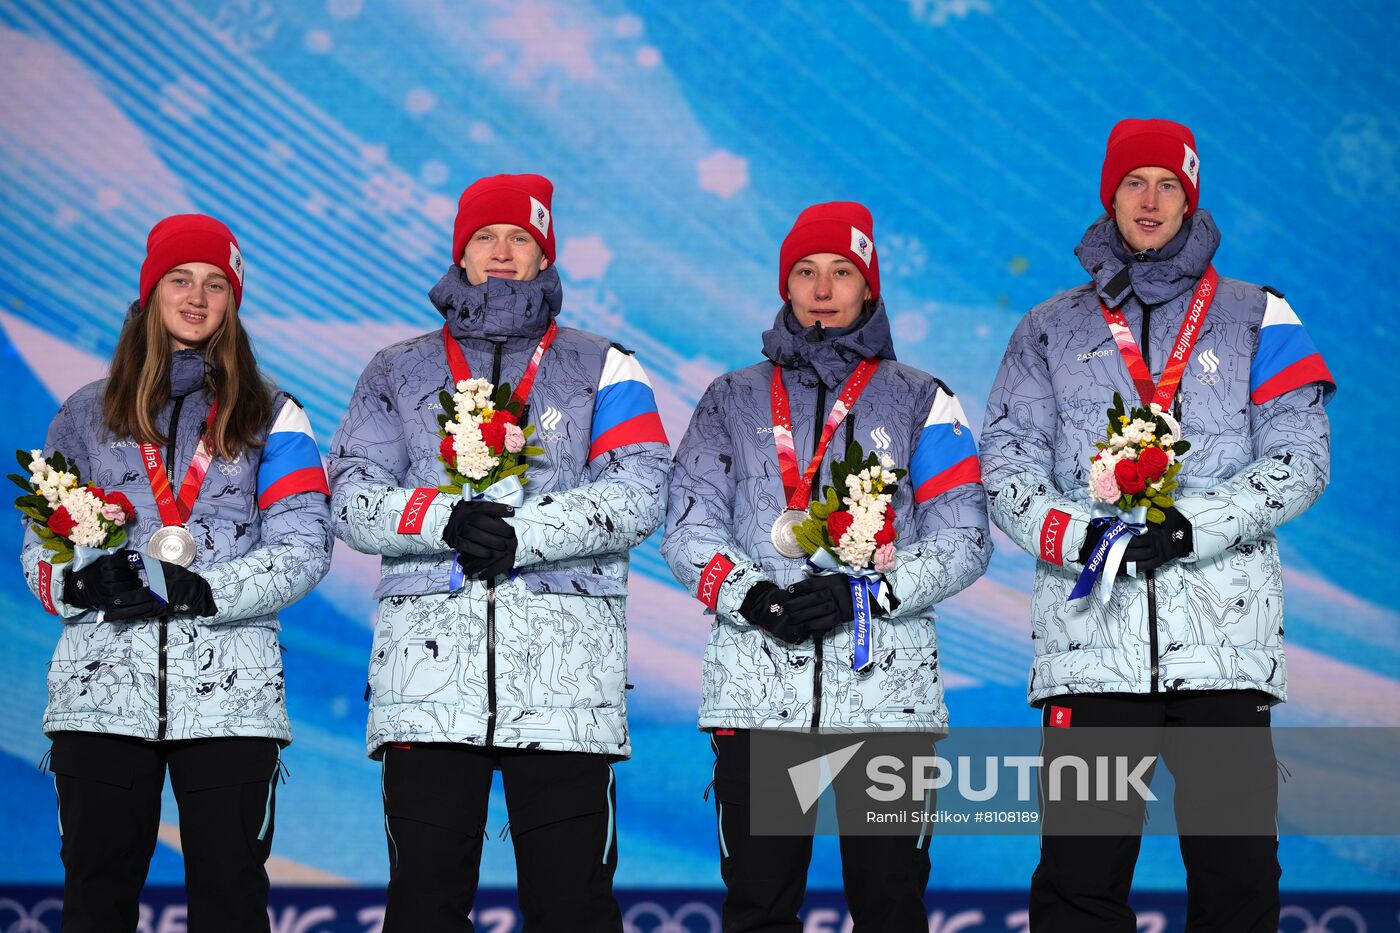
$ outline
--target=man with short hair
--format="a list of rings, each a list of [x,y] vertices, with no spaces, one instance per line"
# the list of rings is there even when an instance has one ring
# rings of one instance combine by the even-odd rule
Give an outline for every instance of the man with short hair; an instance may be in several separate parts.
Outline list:
[[[630,352],[604,338],[556,324],[563,293],[555,262],[551,183],[539,175],[499,175],[474,182],[462,195],[453,233],[453,265],[429,294],[446,325],[380,351],[365,370],[330,452],[336,534],[357,550],[383,556],[369,681],[368,752],[380,760],[391,869],[384,931],[473,930],[469,915],[475,896],[492,773],[501,770],[518,870],[520,904],[527,930],[621,932],[621,917],[611,889],[617,858],[613,762],[630,756],[626,710],[626,605],[628,550],[648,536],[663,519],[671,466],[670,452],[647,377]],[[444,492],[449,461],[460,475],[485,483],[491,463],[507,451],[526,464],[521,491],[506,478],[477,494]],[[492,412],[475,426],[458,425],[443,409],[442,396],[472,394],[472,378],[488,380]]]
[[[1225,761],[1176,753],[1171,738],[1160,749],[1177,782],[1176,810],[1187,871],[1189,931],[1276,931],[1279,917],[1275,763],[1269,738],[1270,706],[1286,698],[1282,619],[1282,580],[1275,528],[1309,508],[1327,486],[1330,432],[1325,408],[1335,383],[1289,304],[1276,290],[1218,276],[1210,264],[1221,237],[1209,214],[1198,208],[1200,166],[1191,130],[1167,120],[1124,120],[1109,137],[1099,193],[1107,213],[1089,228],[1076,251],[1091,280],[1032,309],[1015,330],[989,399],[983,434],[983,474],[995,522],[1038,559],[1032,605],[1035,658],[1029,681],[1029,701],[1042,709],[1046,762],[1096,727],[1241,726]],[[1031,883],[1030,920],[1034,931],[1133,931],[1137,926],[1127,900],[1140,841],[1143,803],[1105,816],[1046,801],[1040,864]],[[1174,506],[1129,542],[1121,568],[1087,597],[1070,600],[1072,588],[1113,522],[1091,519],[1089,469],[1115,392],[1132,408],[1155,402],[1178,424],[1177,435],[1193,446],[1182,458]],[[1255,813],[1261,834],[1209,835],[1213,823],[1199,824],[1203,804],[1223,798]],[[1108,835],[1071,835],[1090,814],[1120,829]]]

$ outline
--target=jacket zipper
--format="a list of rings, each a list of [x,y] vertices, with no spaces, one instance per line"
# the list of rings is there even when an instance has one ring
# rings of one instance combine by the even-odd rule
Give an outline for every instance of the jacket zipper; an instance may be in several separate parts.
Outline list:
[[[495,624],[496,602],[496,589],[494,579],[487,581],[486,624],[486,678],[488,711],[487,716],[487,725],[484,744],[489,747],[493,745],[497,714],[496,669],[496,637]],[[494,348],[491,381],[493,393],[499,383],[503,343],[497,343]]]
[[[814,645],[813,703],[812,728],[817,729],[820,723],[822,688],[823,643],[820,634],[813,637]],[[817,395],[814,422],[813,454],[815,458],[826,416],[826,387],[818,375]]]
[[[1155,694],[1159,692],[1160,672],[1159,647],[1156,602],[1156,592],[1155,571],[1148,571],[1146,575],[1150,663],[1150,693]],[[1150,377],[1152,373],[1150,357],[1150,329],[1151,307],[1143,302],[1143,313],[1142,336],[1140,343],[1143,360]]]
[[[167,696],[168,666],[168,616],[163,615],[158,622],[158,727],[156,741],[162,741],[166,738],[168,722],[168,700]],[[186,396],[179,396],[175,400],[168,432],[168,441],[165,466],[168,481],[174,490],[176,444],[179,419]]]

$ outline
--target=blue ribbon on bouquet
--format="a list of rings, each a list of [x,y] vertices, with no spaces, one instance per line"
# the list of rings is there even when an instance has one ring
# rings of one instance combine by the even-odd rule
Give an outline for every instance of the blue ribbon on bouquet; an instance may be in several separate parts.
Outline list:
[[[1104,527],[1105,531],[1067,598],[1069,603],[1089,595],[1101,578],[1107,580],[1099,588],[1098,598],[1102,604],[1107,604],[1111,598],[1112,586],[1131,537],[1147,533],[1146,506],[1139,506],[1125,513],[1105,503],[1095,503],[1089,527]]]
[[[164,603],[169,604],[168,590],[163,567],[158,559],[134,550],[128,550],[128,559],[134,568],[145,573],[148,589]],[[117,553],[121,547],[104,549],[81,546],[75,546],[72,570],[76,571],[92,564],[99,558]],[[97,610],[97,621],[102,622],[105,617],[105,610]]]
[[[474,501],[484,500],[499,503],[514,507],[520,507],[525,501],[524,487],[518,476],[512,475],[493,484],[480,492],[475,493],[470,497]],[[461,589],[465,584],[465,575],[461,568],[459,554],[454,559],[450,575],[449,589],[454,592]]]
[[[882,585],[882,576],[872,569],[856,569],[845,565],[824,548],[808,558],[807,564],[808,572],[817,575],[840,573],[847,575],[854,610],[852,671],[863,672],[871,666],[875,635],[873,607],[878,606],[887,613],[891,610],[888,589]]]

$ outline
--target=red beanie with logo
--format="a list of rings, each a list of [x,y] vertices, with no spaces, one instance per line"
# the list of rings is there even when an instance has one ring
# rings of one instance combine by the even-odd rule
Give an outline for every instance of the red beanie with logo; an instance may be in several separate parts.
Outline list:
[[[453,264],[460,262],[469,239],[478,229],[495,224],[512,224],[525,230],[537,241],[551,265],[555,260],[556,252],[552,216],[552,183],[544,176],[533,174],[508,175],[504,174],[480,179],[468,187],[461,196],[453,232]]]
[[[1139,167],[1152,166],[1163,168],[1173,172],[1181,182],[1187,199],[1186,215],[1191,214],[1197,208],[1199,197],[1199,163],[1193,134],[1189,128],[1176,122],[1160,119],[1124,119],[1116,125],[1109,136],[1101,178],[1101,200],[1109,216],[1114,216],[1113,199],[1123,177]]]
[[[212,217],[200,214],[181,214],[168,217],[155,224],[148,235],[145,259],[141,268],[139,283],[141,308],[146,307],[152,292],[162,277],[172,269],[184,263],[203,262],[219,267],[227,277],[236,303],[241,305],[244,273],[244,263],[237,241],[226,225]]]
[[[779,292],[784,301],[788,299],[788,278],[794,265],[804,257],[820,253],[834,253],[850,259],[864,278],[874,300],[879,298],[880,284],[878,260],[873,238],[873,219],[869,209],[856,202],[828,202],[810,206],[801,212],[783,242],[780,251]]]

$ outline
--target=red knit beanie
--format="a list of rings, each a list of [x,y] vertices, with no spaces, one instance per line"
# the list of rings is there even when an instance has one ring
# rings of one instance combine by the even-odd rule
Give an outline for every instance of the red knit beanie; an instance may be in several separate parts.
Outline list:
[[[880,286],[878,259],[873,238],[873,219],[869,209],[856,202],[829,202],[810,206],[801,212],[782,244],[780,251],[779,292],[784,301],[788,299],[788,277],[794,265],[804,257],[820,253],[834,253],[850,259],[864,278],[874,300],[879,298]]]
[[[544,176],[533,174],[509,175],[503,174],[480,179],[468,187],[461,196],[453,233],[453,264],[460,262],[469,238],[479,229],[494,224],[511,224],[523,228],[536,240],[550,264],[554,264],[556,253],[552,214],[552,183]]]
[[[181,214],[168,217],[155,224],[148,235],[145,260],[142,265],[139,282],[141,308],[146,307],[152,291],[167,272],[183,263],[203,262],[219,267],[227,277],[236,303],[241,306],[244,274],[244,262],[236,239],[223,223],[212,217],[200,214]]]
[[[1124,119],[1115,126],[1109,137],[1101,178],[1101,200],[1109,216],[1114,216],[1113,198],[1124,176],[1138,167],[1151,166],[1163,168],[1173,172],[1182,184],[1187,200],[1186,214],[1190,215],[1197,207],[1199,198],[1199,161],[1192,132],[1185,125],[1162,119]]]

